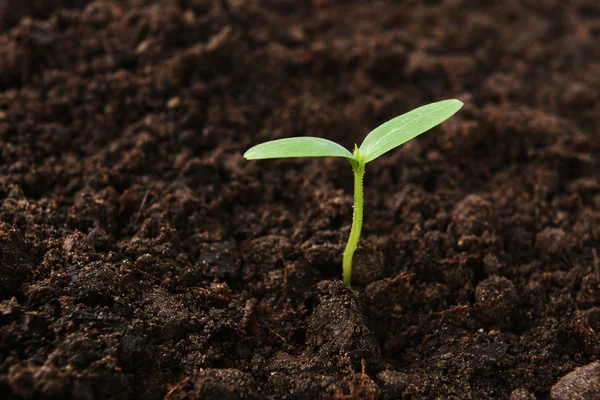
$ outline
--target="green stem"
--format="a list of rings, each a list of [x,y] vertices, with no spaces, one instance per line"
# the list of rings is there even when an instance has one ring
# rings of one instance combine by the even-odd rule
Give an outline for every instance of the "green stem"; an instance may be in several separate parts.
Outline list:
[[[353,221],[349,238],[343,256],[343,281],[346,285],[351,283],[352,263],[353,256],[359,240],[361,232],[363,220],[363,178],[365,169],[365,165],[359,161],[358,163],[353,164],[354,178],[354,204]]]

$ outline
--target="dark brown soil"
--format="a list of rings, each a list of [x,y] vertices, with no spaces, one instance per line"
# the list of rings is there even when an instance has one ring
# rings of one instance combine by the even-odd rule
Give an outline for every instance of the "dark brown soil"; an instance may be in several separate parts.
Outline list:
[[[14,8],[0,37],[0,393],[8,399],[228,399],[245,398],[326,399],[547,399],[560,378],[600,357],[600,3],[596,0],[414,1],[182,0],[157,2],[143,1],[54,2],[33,20]],[[341,254],[349,231],[352,209],[352,172],[340,159],[246,162],[241,155],[249,146],[269,139],[302,135],[326,137],[350,147],[380,122],[428,102],[456,96],[466,105],[452,120],[370,164],[366,176],[365,227],[351,288],[341,284]],[[566,391],[577,371],[552,392],[553,399]],[[60,10],[55,5],[82,6],[77,10]],[[579,374],[597,374],[592,365]]]

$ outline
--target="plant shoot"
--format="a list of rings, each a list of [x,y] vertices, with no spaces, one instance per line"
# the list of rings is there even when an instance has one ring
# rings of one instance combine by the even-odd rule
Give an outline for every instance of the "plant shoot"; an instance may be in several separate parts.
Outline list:
[[[360,146],[355,145],[354,154],[336,143],[326,139],[314,137],[298,137],[274,140],[257,145],[245,152],[244,157],[249,160],[280,158],[307,157],[342,157],[348,160],[354,172],[354,207],[353,220],[349,238],[343,256],[343,282],[347,284],[351,283],[352,263],[353,256],[357,247],[361,232],[363,220],[363,178],[366,164],[443,122],[454,114],[462,107],[463,103],[455,98],[434,103],[420,107],[400,116],[396,117],[381,125],[369,133]]]

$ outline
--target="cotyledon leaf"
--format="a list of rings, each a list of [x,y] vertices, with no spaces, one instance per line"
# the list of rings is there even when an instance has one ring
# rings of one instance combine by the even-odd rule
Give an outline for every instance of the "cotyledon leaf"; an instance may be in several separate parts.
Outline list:
[[[343,157],[352,160],[356,160],[354,156],[346,149],[340,145],[332,141],[326,139],[315,137],[296,137],[292,138],[279,139],[267,142],[254,146],[244,153],[244,157],[249,160],[260,159],[282,158],[303,157],[324,157],[328,156],[337,157]]]
[[[371,131],[364,140],[359,149],[360,155],[365,164],[421,134],[446,120],[458,111],[464,105],[460,100],[452,99],[433,103],[420,107],[400,116],[394,118]]]

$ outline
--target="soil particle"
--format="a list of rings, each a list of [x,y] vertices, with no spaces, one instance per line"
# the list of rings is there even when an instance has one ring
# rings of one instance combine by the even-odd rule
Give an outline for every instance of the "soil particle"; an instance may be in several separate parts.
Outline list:
[[[388,278],[371,282],[365,289],[364,294],[366,303],[368,307],[373,306],[374,309],[368,315],[376,319],[375,315],[382,311],[385,313],[391,310],[399,311],[401,312],[410,307],[411,280],[411,276],[405,274],[399,275],[393,278]]]
[[[536,400],[536,398],[534,394],[525,389],[516,389],[512,391],[510,395],[509,400]]]
[[[560,379],[558,383],[552,387],[551,394],[551,399],[556,400],[594,399],[600,398],[600,362],[593,362],[593,363],[577,368]]]
[[[488,276],[500,275],[504,266],[502,262],[498,258],[497,256],[491,253],[487,253],[483,259],[483,263],[485,274]]]
[[[88,376],[78,376],[76,367],[67,360],[62,360],[65,364],[57,365],[53,362],[42,366],[21,364],[17,363],[11,366],[8,375],[8,382],[10,389],[17,398],[70,398],[93,399],[99,396],[107,397],[123,395],[130,396],[127,389],[129,381],[116,369],[116,360],[107,355],[105,357],[95,359],[91,366],[95,373]],[[98,348],[94,344],[90,343],[86,346],[83,342],[79,344],[85,346],[77,351],[92,351]]]
[[[354,256],[353,261],[352,281],[354,286],[364,288],[373,282],[384,278],[385,262],[383,252],[379,251],[377,247],[365,241],[357,250]]]
[[[362,308],[357,294],[353,289],[338,281],[333,282],[323,282],[318,285],[319,292],[317,300],[318,304],[308,323],[307,342],[311,349],[321,362],[329,368],[346,368],[351,365],[356,371],[360,369],[361,363],[365,363],[370,370],[380,368],[380,350],[373,334],[365,324],[362,314]]]
[[[409,386],[411,382],[410,377],[405,373],[395,371],[385,370],[378,373],[377,378],[380,386],[383,392],[387,399],[395,399],[402,398],[404,392],[407,386]]]
[[[581,281],[581,289],[576,298],[579,306],[586,309],[600,306],[600,279],[598,275],[592,274],[585,274]]]
[[[21,18],[28,16],[38,18],[45,18],[62,8],[80,8],[91,2],[91,0],[26,0],[17,2],[9,0],[0,0],[0,32],[16,24]]]
[[[486,326],[494,326],[501,327],[509,324],[509,319],[513,310],[518,304],[518,294],[514,284],[506,278],[494,276],[483,281],[478,284],[475,290],[475,309],[480,319],[486,323]]]
[[[58,373],[56,369],[47,367],[40,367],[13,365],[9,371],[8,377],[12,392],[16,395],[25,398],[33,398],[41,395],[58,398],[68,396],[66,373]],[[61,380],[66,384],[61,384]]]
[[[200,370],[191,376],[171,387],[165,398],[169,400],[186,399],[198,400],[203,399],[222,399],[226,400],[247,399],[256,400],[266,398],[256,394],[256,383],[249,374],[243,372],[236,369],[215,369],[209,368]]]
[[[21,285],[30,273],[33,263],[33,259],[30,246],[17,228],[6,223],[2,222],[0,225],[0,300],[5,300],[20,294]]]
[[[480,196],[472,193],[456,204],[453,211],[453,221],[456,225],[457,234],[460,236],[473,235],[481,235],[486,228],[488,222],[492,222],[495,215],[495,211],[492,203],[486,200]]]
[[[569,237],[565,231],[559,228],[547,228],[540,232],[536,236],[535,246],[541,253],[550,256],[563,253],[569,249]]]
[[[209,279],[217,279],[220,281],[230,281],[240,277],[240,262],[236,250],[236,244],[232,241],[208,243],[201,243],[197,249],[201,261],[199,266],[204,278]]]

